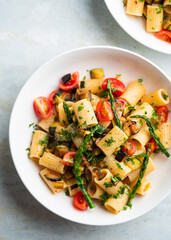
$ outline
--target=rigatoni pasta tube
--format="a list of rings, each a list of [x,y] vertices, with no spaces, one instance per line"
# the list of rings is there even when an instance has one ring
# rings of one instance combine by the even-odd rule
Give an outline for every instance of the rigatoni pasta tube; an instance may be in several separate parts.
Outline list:
[[[68,131],[72,134],[72,137],[71,137],[73,142],[76,146],[78,148],[81,144],[83,140],[83,137],[78,135],[74,137],[73,136],[76,132],[77,130],[77,126],[73,123],[69,125],[66,129]]]
[[[79,85],[78,94],[80,94],[86,92],[88,90],[89,90],[94,94],[100,93],[102,90],[102,84],[104,80],[105,79],[91,79],[83,81],[85,82],[85,87],[81,88],[81,81],[77,84]]]
[[[92,106],[95,107],[96,107],[97,103],[102,99],[100,97],[94,94],[92,94],[91,101]]]
[[[142,103],[144,102],[148,102],[149,104],[153,104],[153,106],[161,106],[165,105],[169,103],[169,98],[167,92],[163,89],[158,89],[158,90],[149,94],[144,96],[141,101]]]
[[[160,125],[159,128],[161,135],[160,134],[160,139],[165,148],[167,149],[171,147],[171,123],[164,123]]]
[[[149,132],[148,127],[147,128],[146,123],[140,130],[139,132],[134,135],[131,136],[131,139],[136,140],[136,145],[137,149],[140,149],[144,147],[151,138],[151,136]]]
[[[118,176],[122,179],[126,178],[127,176],[131,171],[131,169],[127,166],[123,163],[125,162],[119,162],[116,160],[114,155],[109,155],[111,156],[105,157],[103,161],[111,173],[114,175],[118,174]]]
[[[165,0],[163,5],[164,5],[165,8],[164,9],[165,12],[169,14],[171,14],[171,1],[169,0]]]
[[[136,193],[144,196],[145,195],[146,195],[151,185],[149,180],[145,179],[146,178],[142,178],[140,187],[137,189]],[[132,187],[136,184],[138,179],[136,180],[135,181],[131,183],[131,187]]]
[[[129,196],[128,195],[128,191],[129,190],[125,189],[125,193],[124,194],[120,194],[120,197],[115,199],[116,198],[107,198],[109,199],[105,202],[104,206],[108,209],[107,210],[113,213],[114,214],[118,214],[123,208],[126,204],[128,200]]]
[[[79,189],[77,182],[75,178],[71,178],[73,179],[66,180],[67,186],[68,186],[69,196],[71,196],[71,197],[78,193],[80,191],[80,187]]]
[[[88,181],[94,181],[94,176],[95,178],[98,174],[99,176],[100,170],[101,172],[100,168],[93,166],[89,166],[87,169],[86,167],[85,174]]]
[[[91,182],[93,183],[89,183],[87,188],[87,192],[88,192],[91,198],[100,199],[100,197],[104,192],[104,191],[101,187],[96,184],[97,183]]]
[[[111,184],[111,182],[112,184],[111,179],[113,176],[109,170],[107,169],[103,169],[101,170],[102,176],[102,178],[98,179],[99,178],[94,178],[94,182],[99,185],[102,189],[108,193],[109,195],[112,194],[114,195],[118,193],[118,189],[119,190],[121,189],[119,188],[123,186],[123,184],[120,180],[117,184],[118,185],[114,185],[110,187],[106,187],[106,184]]]
[[[98,124],[98,122],[95,114],[90,101],[87,99],[83,99],[79,101],[78,100],[75,104],[74,102],[73,108],[78,121],[80,126],[83,128],[84,128],[88,126],[93,126]]]
[[[139,170],[142,164],[141,161],[136,158],[132,158],[131,160],[127,161],[126,160],[126,165],[133,171],[137,170],[138,168]]]
[[[39,164],[48,168],[62,174],[65,172],[65,167],[63,163],[62,164],[62,159],[53,154],[48,152],[44,152],[43,156],[39,159]]]
[[[42,119],[38,124],[38,126],[42,129],[47,132],[49,132],[49,128],[55,120],[55,117],[57,117],[56,111],[55,107],[53,110],[53,114],[47,119]]]
[[[61,175],[58,173],[47,168],[43,169],[40,173],[40,175],[44,181],[50,189],[52,192],[54,194],[59,192],[66,188],[67,186],[64,180],[62,178],[61,180]],[[53,179],[55,179],[59,181],[54,181],[48,180],[48,178]]]
[[[107,155],[105,156],[110,156],[112,154],[126,141],[128,137],[127,136],[119,127],[115,126],[107,135],[100,140],[98,141],[96,141],[96,145]]]
[[[32,160],[36,160],[40,158],[40,157],[43,152],[43,150],[45,146],[44,144],[40,144],[40,140],[41,141],[43,142],[48,135],[46,135],[48,134],[40,130],[35,130],[33,134],[32,140],[30,148],[30,157]]]
[[[141,166],[140,168],[134,171],[131,171],[128,175],[128,179],[129,177],[130,182],[135,181],[139,176],[141,170]],[[150,156],[149,161],[145,172],[145,176],[149,174],[150,173],[155,170],[155,166],[153,161]],[[143,159],[140,158],[140,161],[143,162]]]
[[[132,112],[130,116],[127,118],[130,120],[134,120],[130,117],[132,116],[137,115],[144,115],[149,118],[150,118],[151,120],[154,109],[153,108],[149,103],[145,102],[143,104],[139,106],[136,110]],[[135,119],[137,118],[133,119],[139,124],[140,124],[140,120],[141,119]],[[143,120],[141,121],[142,123],[143,121],[146,122]]]
[[[141,16],[142,16],[143,11],[144,7],[145,0],[144,1],[136,0],[138,1],[132,0],[127,0],[126,9],[126,13],[130,15]]]
[[[155,5],[147,5],[147,13],[146,28],[147,32],[157,32],[161,30],[162,30],[163,14],[163,10],[160,6],[159,4],[159,6]]]
[[[131,106],[135,106],[139,101],[145,94],[146,90],[144,86],[145,85],[143,85],[137,81],[132,81],[129,85],[125,91],[122,95],[121,98],[127,101]]]

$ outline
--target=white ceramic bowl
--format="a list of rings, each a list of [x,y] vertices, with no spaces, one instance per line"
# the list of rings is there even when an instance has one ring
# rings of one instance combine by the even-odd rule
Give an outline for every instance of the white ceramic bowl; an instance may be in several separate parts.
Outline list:
[[[69,72],[79,71],[82,79],[84,75],[90,75],[86,70],[98,67],[103,67],[106,77],[111,77],[117,74],[121,74],[126,85],[133,80],[140,78],[144,78],[144,83],[147,88],[147,92],[153,91],[161,87],[165,87],[171,97],[171,86],[170,81],[166,75],[153,63],[142,57],[129,51],[112,47],[97,46],[95,47],[90,47],[77,49],[63,54],[50,61],[37,70],[33,75],[26,83],[22,89],[14,105],[11,116],[9,132],[9,138],[12,157],[16,168],[19,175],[24,184],[31,194],[45,207],[54,213],[65,218],[79,223],[91,225],[109,225],[121,223],[128,221],[142,215],[150,210],[160,202],[169,192],[171,188],[171,159],[167,159],[164,155],[160,154],[156,155],[155,160],[156,170],[147,177],[151,181],[152,187],[148,195],[144,197],[136,197],[134,201],[132,210],[123,211],[117,215],[114,215],[104,209],[97,202],[95,209],[82,212],[75,209],[72,205],[73,199],[66,196],[63,191],[59,194],[53,195],[39,176],[39,167],[31,160],[27,156],[25,149],[30,146],[32,134],[32,129],[28,127],[30,123],[38,121],[33,109],[33,100],[39,96],[48,96],[50,92],[57,88],[59,83],[59,79],[65,74]]]
[[[171,54],[171,46],[170,44],[160,40],[155,37],[153,33],[150,33],[146,32],[145,28],[145,24],[146,20],[142,17],[131,16],[126,14],[125,11],[125,7],[123,7],[123,1],[121,0],[105,0],[105,2],[111,14],[122,28],[133,38],[142,44],[154,50],[165,53],[170,54]]]

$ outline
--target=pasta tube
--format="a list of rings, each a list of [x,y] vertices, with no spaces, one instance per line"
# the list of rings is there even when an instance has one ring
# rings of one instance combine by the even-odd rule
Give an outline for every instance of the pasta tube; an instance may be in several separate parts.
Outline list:
[[[162,30],[163,14],[163,9],[159,6],[161,5],[156,6],[158,5],[147,5],[147,13],[146,28],[147,32],[157,32],[161,30]]]
[[[40,173],[40,175],[44,181],[50,189],[51,190],[53,194],[55,194],[61,191],[67,187],[67,186],[64,180],[62,178],[61,180],[61,175],[58,173],[47,168],[43,169]]]
[[[44,144],[40,144],[40,141],[42,141],[43,143],[47,136],[48,137],[47,133],[44,132],[39,130],[35,130],[33,134],[30,150],[30,158],[33,160],[38,160],[42,154],[43,152],[43,150],[45,146]]]
[[[144,7],[145,0],[144,1],[136,0],[138,1],[132,0],[127,0],[126,9],[126,13],[130,15],[141,16],[142,16]]]
[[[103,161],[106,166],[113,175],[119,174],[117,175],[122,179],[126,178],[127,176],[131,171],[131,169],[127,166],[123,163],[125,162],[119,162],[116,160],[114,155],[109,155],[111,156],[105,157]]]
[[[150,181],[146,180],[148,179],[142,178],[140,187],[137,189],[136,193],[144,196],[145,195],[146,195],[150,187],[151,186]],[[135,181],[131,183],[131,187],[133,187],[137,182],[137,180],[135,180]]]
[[[78,121],[80,126],[83,128],[87,127],[88,126],[93,126],[98,124],[98,122],[95,114],[91,104],[89,100],[87,99],[83,99],[79,101],[78,100],[75,104],[74,102],[73,108]]]
[[[65,172],[65,167],[63,163],[62,164],[62,159],[53,154],[48,152],[44,152],[43,156],[39,159],[39,164],[48,168],[62,174]]]
[[[143,85],[137,81],[132,81],[129,85],[125,91],[122,95],[121,98],[122,98],[128,102],[131,106],[135,106],[139,101],[145,94],[146,90],[144,86],[145,85]]]
[[[100,199],[100,197],[104,192],[104,190],[97,185],[97,184],[93,182],[89,184],[88,183],[87,191],[89,194],[91,198]]]
[[[163,5],[164,5],[165,8],[164,9],[165,12],[169,14],[171,14],[171,1],[169,0],[165,0]]]
[[[124,194],[121,194],[119,198],[107,198],[109,199],[105,202],[104,206],[108,209],[107,210],[113,213],[114,214],[118,214],[123,208],[126,204],[128,200],[129,197],[127,193],[128,193],[128,190],[126,189]]]
[[[171,123],[164,123],[160,125],[159,128],[161,134],[160,137],[161,142],[167,150],[169,148],[171,147]]]
[[[86,80],[85,79],[84,84],[85,82],[84,87],[81,88],[81,82],[83,81],[80,81],[78,85],[79,85],[78,94],[80,94],[86,92],[88,90],[89,90],[94,94],[100,93],[102,90],[102,84],[104,80],[105,79],[88,79],[90,80]]]
[[[158,90],[149,94],[144,96],[141,101],[142,103],[146,102],[153,105],[154,106],[161,106],[165,105],[169,103],[169,98],[167,92],[163,89],[158,89]]]
[[[107,135],[100,140],[98,141],[97,139],[96,144],[105,154],[107,155],[105,156],[110,156],[112,154],[126,141],[128,137],[127,136],[119,127],[115,126]]]

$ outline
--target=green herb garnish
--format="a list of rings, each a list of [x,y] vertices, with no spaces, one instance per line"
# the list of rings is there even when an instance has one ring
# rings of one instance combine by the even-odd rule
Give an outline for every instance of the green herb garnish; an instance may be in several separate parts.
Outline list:
[[[105,142],[104,146],[111,146],[112,142],[116,142],[113,137],[110,138],[105,140]]]

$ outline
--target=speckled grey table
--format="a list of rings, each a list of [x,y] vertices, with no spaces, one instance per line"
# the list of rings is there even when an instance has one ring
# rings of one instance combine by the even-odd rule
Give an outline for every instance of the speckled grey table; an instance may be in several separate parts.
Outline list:
[[[58,239],[71,239],[102,240],[106,239],[129,240],[149,240],[153,239],[158,240],[167,240],[171,239],[171,195],[149,213],[133,221],[121,225],[105,227],[97,227],[85,226],[73,223],[56,216],[41,206],[29,193],[23,185],[18,176],[14,168],[10,154],[8,143],[8,127],[11,110],[14,102],[22,86],[34,71],[45,62],[58,54],[70,49],[83,46],[94,45],[112,45],[125,48],[141,54],[151,60],[158,65],[171,77],[171,56],[156,52],[145,47],[135,41],[122,30],[111,16],[102,0],[0,0],[0,122],[1,120],[0,129],[0,239]]]

